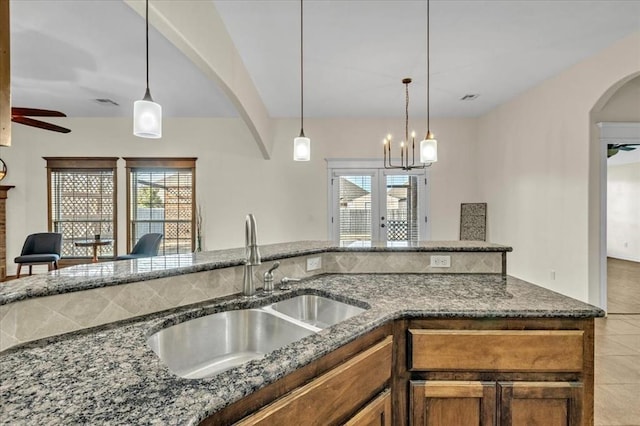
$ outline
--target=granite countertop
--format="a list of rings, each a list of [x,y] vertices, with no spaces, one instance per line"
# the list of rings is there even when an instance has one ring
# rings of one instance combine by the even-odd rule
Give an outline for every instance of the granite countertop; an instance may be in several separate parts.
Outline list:
[[[229,297],[193,306],[25,344],[0,353],[0,420],[6,424],[26,423],[33,424],[195,424],[213,413],[380,326],[394,319],[423,317],[458,318],[506,317],[523,318],[583,318],[604,316],[600,309],[515,278],[491,274],[355,274],[351,275],[321,275],[297,283],[290,292],[276,291],[272,296],[252,298]],[[175,376],[165,367],[146,344],[147,337],[162,327],[207,314],[226,310],[261,306],[300,294],[317,294],[370,307],[365,312],[266,355],[263,359],[252,361],[209,378],[190,380]]]
[[[7,282],[0,286],[0,305],[27,299],[122,284],[235,266],[244,264],[245,254],[244,248],[162,256],[129,260],[78,265]],[[507,246],[477,241],[429,241],[410,243],[387,243],[355,242],[338,245],[334,242],[320,241],[299,241],[295,242],[266,245],[260,247],[263,261],[308,255],[326,252],[346,251],[363,252],[509,252],[513,249]]]

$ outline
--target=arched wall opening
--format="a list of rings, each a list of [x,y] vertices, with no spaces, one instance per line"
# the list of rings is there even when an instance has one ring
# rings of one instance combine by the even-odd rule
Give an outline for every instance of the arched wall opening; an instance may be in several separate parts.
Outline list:
[[[627,87],[629,83],[640,76],[640,71],[631,74],[614,83],[610,88],[606,90],[594,105],[589,114],[589,239],[589,301],[607,310],[607,163],[606,144],[601,143],[601,129],[596,124],[603,121],[614,122],[640,122],[640,100],[638,100],[638,108],[628,108],[624,112],[606,113],[607,106],[612,99]]]

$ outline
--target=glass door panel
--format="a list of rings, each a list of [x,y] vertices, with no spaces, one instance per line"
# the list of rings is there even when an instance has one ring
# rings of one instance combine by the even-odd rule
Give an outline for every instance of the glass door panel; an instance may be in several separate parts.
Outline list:
[[[346,175],[337,177],[338,183],[338,196],[339,208],[338,221],[339,241],[347,245],[359,241],[373,241],[372,214],[372,176],[364,175],[358,175],[348,176]]]
[[[414,175],[384,175],[385,183],[385,195],[384,204],[381,209],[381,235],[382,239],[391,242],[414,242],[420,240],[419,216],[421,216],[419,210],[419,197],[418,176]]]

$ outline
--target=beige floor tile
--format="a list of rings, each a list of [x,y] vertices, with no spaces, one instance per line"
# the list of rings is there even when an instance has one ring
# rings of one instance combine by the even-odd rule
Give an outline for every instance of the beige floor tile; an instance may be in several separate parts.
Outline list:
[[[636,384],[640,385],[640,355],[638,356],[599,356],[595,357],[595,384]]]
[[[636,351],[639,356],[640,354],[640,334],[626,334],[624,335],[608,335],[607,337],[613,341],[617,342]]]
[[[605,318],[596,318],[595,325],[596,334],[606,333],[608,335],[631,334],[640,334],[640,325],[635,325],[634,323],[618,315],[610,315]]]
[[[595,356],[620,355],[637,355],[638,351],[622,343],[613,340],[614,336],[602,335],[596,334],[595,343]]]
[[[599,426],[608,425],[640,425],[640,385],[595,385],[595,425]]]

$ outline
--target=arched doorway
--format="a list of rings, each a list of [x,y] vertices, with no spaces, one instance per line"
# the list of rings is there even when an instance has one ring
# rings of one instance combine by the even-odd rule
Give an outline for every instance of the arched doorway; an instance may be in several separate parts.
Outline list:
[[[607,310],[607,304],[607,137],[614,134],[621,135],[619,131],[627,132],[629,137],[637,136],[638,128],[633,126],[619,126],[620,122],[630,123],[635,122],[640,123],[640,108],[632,107],[621,108],[621,99],[628,98],[626,102],[639,103],[634,93],[629,93],[640,88],[640,72],[636,72],[619,81],[608,89],[596,103],[590,112],[590,146],[589,203],[589,273],[590,281],[589,285],[590,301]],[[603,122],[610,123],[615,121],[618,125],[605,125],[607,134],[603,133]]]

